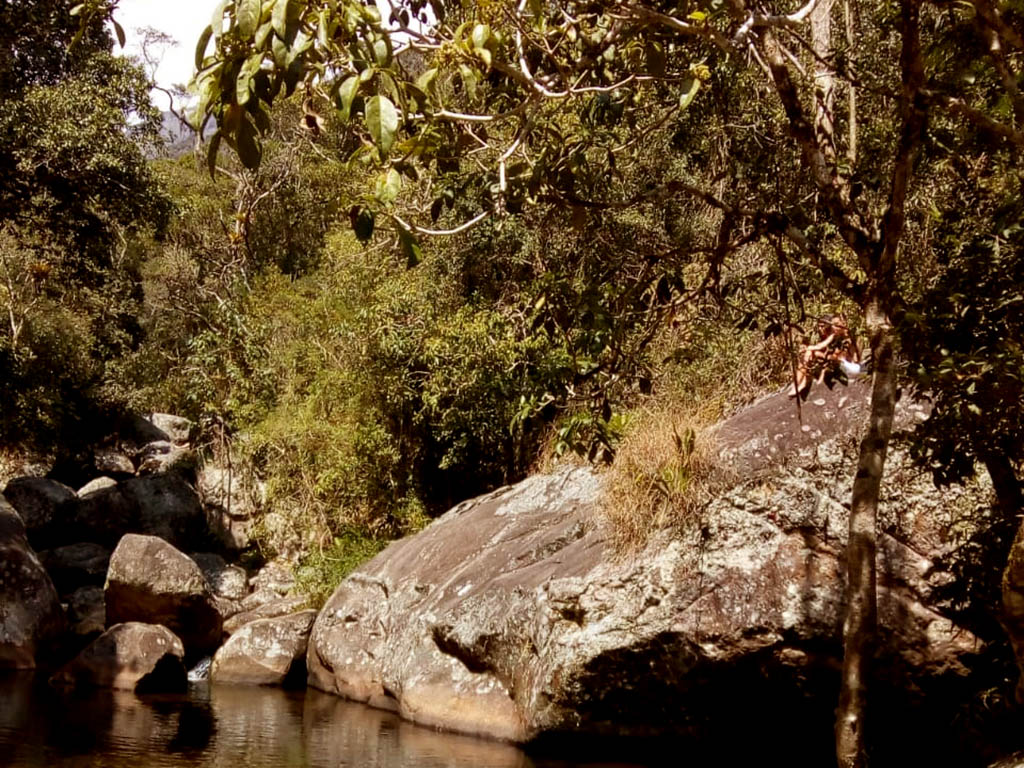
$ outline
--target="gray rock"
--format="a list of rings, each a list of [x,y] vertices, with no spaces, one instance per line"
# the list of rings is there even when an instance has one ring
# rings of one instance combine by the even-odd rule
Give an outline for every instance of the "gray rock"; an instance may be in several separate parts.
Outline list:
[[[250,544],[252,530],[257,516],[262,509],[265,501],[265,488],[241,462],[238,466],[222,466],[208,462],[198,470],[197,486],[208,521],[209,528],[215,532],[224,546],[234,550],[242,550]]]
[[[188,448],[176,445],[168,441],[157,441],[146,445],[142,448],[137,457],[139,465],[137,471],[139,475],[149,475],[176,471],[187,475],[194,472],[197,461],[195,453]]]
[[[71,632],[79,642],[90,642],[105,631],[106,625],[105,602],[103,588],[98,586],[85,586],[76,590],[68,597],[66,614],[70,627]]]
[[[165,434],[170,441],[179,444],[189,443],[191,434],[194,428],[194,424],[186,418],[170,414],[154,413],[148,417],[148,421]]]
[[[114,546],[126,532],[157,536],[183,549],[197,549],[206,542],[209,536],[209,530],[196,490],[177,472],[128,479],[114,486],[96,491],[79,500],[71,506],[70,522],[64,533],[64,543],[81,540]]]
[[[49,550],[45,550],[39,553],[40,560],[46,568],[60,595],[68,594],[83,586],[90,585],[103,586],[111,554],[110,550],[100,545],[89,542],[81,542]]]
[[[291,564],[283,559],[276,559],[263,566],[250,580],[250,585],[255,592],[270,591],[282,596],[286,595],[295,587],[295,576]]]
[[[304,661],[306,656],[308,637],[317,614],[316,610],[306,610],[281,617],[257,620],[249,623],[233,634],[215,654],[211,671],[211,679],[216,683],[236,683],[266,685],[280,685],[298,668],[305,675]]]
[[[246,608],[247,601],[242,601],[242,611],[233,615],[224,622],[224,633],[233,634],[249,623],[258,620],[280,617],[294,613],[306,607],[307,603],[307,598],[303,596],[294,596],[290,597],[278,597],[253,608]]]
[[[33,546],[41,549],[53,546],[55,542],[66,543],[60,540],[61,531],[66,526],[68,517],[78,497],[72,489],[56,481],[38,477],[19,477],[10,481],[4,489],[3,495],[20,516],[24,523],[28,537]]]
[[[183,644],[167,627],[134,622],[114,625],[88,646],[73,660],[50,678],[51,685],[76,687],[80,686],[103,687],[151,692],[169,692],[184,691],[187,686]]]
[[[241,601],[249,594],[248,579],[245,570],[238,566],[229,564],[219,555],[212,553],[192,553],[191,557],[199,566],[216,594],[233,601]]]
[[[0,495],[0,669],[33,669],[42,654],[47,653],[55,643],[64,628],[64,618],[55,588],[41,563],[29,544],[22,519],[10,504]]]
[[[124,443],[138,447],[156,441],[166,441],[171,440],[170,435],[147,419],[137,415],[132,415],[124,420],[119,426],[117,430],[120,440]]]
[[[104,489],[113,487],[117,485],[117,481],[112,478],[106,476],[102,476],[92,480],[78,490],[77,494],[80,498]]]
[[[243,611],[249,611],[254,610],[268,603],[280,600],[281,596],[278,593],[266,588],[261,588],[251,592],[240,602],[240,606]]]
[[[723,460],[742,470],[731,488],[674,530],[655,532],[646,548],[630,556],[612,556],[605,540],[601,475],[583,467],[535,477],[454,508],[417,535],[395,543],[343,581],[318,616],[307,656],[310,683],[318,688],[396,711],[421,724],[517,741],[560,732],[646,736],[689,733],[713,717],[732,723],[787,710],[793,702],[815,702],[812,712],[832,711],[841,649],[842,566],[855,439],[866,387],[821,392],[821,425],[808,430],[788,412],[796,407],[782,394],[761,402],[721,425],[718,435]],[[928,572],[948,547],[944,526],[958,503],[975,504],[960,490],[937,491],[895,451],[890,455],[878,563],[880,639],[878,670],[912,686],[965,675],[982,643],[934,602]]]
[[[105,589],[106,614],[108,625],[126,622],[140,622],[165,625],[180,638],[191,658],[211,652],[220,644],[222,621],[212,590],[198,565],[184,554],[159,537],[128,534],[120,541],[111,558]]]
[[[110,449],[105,449],[94,452],[94,465],[97,471],[105,475],[127,477],[135,474],[135,467],[131,459],[122,452]]]

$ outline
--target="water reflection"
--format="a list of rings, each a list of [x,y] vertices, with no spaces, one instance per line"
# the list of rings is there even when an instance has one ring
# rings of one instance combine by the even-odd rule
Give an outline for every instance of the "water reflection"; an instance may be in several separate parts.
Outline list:
[[[103,690],[77,694],[51,690],[24,675],[0,676],[0,764],[14,768],[75,768],[141,766],[156,768],[181,768],[189,766],[268,768],[342,767],[365,768],[542,768],[513,745],[432,731],[403,721],[395,716],[315,691],[293,692],[266,688],[194,685],[186,695],[140,697],[128,692]]]

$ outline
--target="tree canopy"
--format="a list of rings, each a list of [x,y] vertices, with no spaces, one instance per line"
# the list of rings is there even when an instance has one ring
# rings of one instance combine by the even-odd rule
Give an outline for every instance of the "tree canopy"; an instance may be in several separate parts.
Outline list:
[[[6,9],[0,81],[0,298],[6,321],[0,329],[0,354],[5,372],[0,389],[3,442],[29,438],[51,440],[85,413],[84,403],[100,403],[105,363],[139,341],[135,313],[140,296],[134,270],[133,237],[139,231],[163,227],[171,208],[146,159],[146,143],[154,138],[158,117],[149,102],[147,78],[134,65],[111,54],[112,42],[99,19],[83,27],[71,13],[71,3],[38,1]]]

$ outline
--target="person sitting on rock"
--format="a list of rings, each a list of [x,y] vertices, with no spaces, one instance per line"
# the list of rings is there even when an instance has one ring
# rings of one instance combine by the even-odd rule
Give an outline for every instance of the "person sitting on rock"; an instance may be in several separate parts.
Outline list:
[[[818,320],[817,326],[819,341],[814,344],[805,344],[801,349],[795,380],[789,390],[789,397],[807,398],[812,382],[824,382],[831,388],[835,381],[846,382],[850,376],[855,376],[861,373],[861,356],[854,337],[842,315],[828,315]]]

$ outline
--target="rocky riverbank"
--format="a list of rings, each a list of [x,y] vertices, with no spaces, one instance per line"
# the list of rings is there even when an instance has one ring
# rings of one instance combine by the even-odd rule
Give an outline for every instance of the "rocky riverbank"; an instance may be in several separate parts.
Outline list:
[[[194,553],[198,542],[224,539],[223,508],[211,502],[193,460],[135,474],[77,492],[38,477],[10,481],[0,506],[0,546],[5,547],[0,667],[42,665],[94,641],[53,675],[53,683],[175,689],[189,664],[211,653],[213,682],[280,684],[303,683],[392,711],[423,725],[521,742],[562,735],[722,737],[737,725],[770,738],[829,737],[841,656],[843,561],[853,451],[866,406],[866,386],[817,391],[799,414],[784,394],[765,399],[717,427],[718,459],[736,481],[706,508],[672,530],[654,531],[644,549],[627,554],[613,552],[607,535],[602,474],[588,468],[565,468],[460,504],[418,534],[394,543],[343,581],[320,612],[306,609],[281,563],[251,575],[214,554]],[[949,598],[958,576],[957,553],[984,522],[985,488],[938,490],[896,450],[887,476],[878,562],[880,639],[875,666],[881,713],[909,708],[905,722],[953,716],[1009,659],[1000,637],[981,634]],[[898,418],[905,427],[925,415],[921,406],[902,403]],[[141,445],[134,456],[153,455]]]

